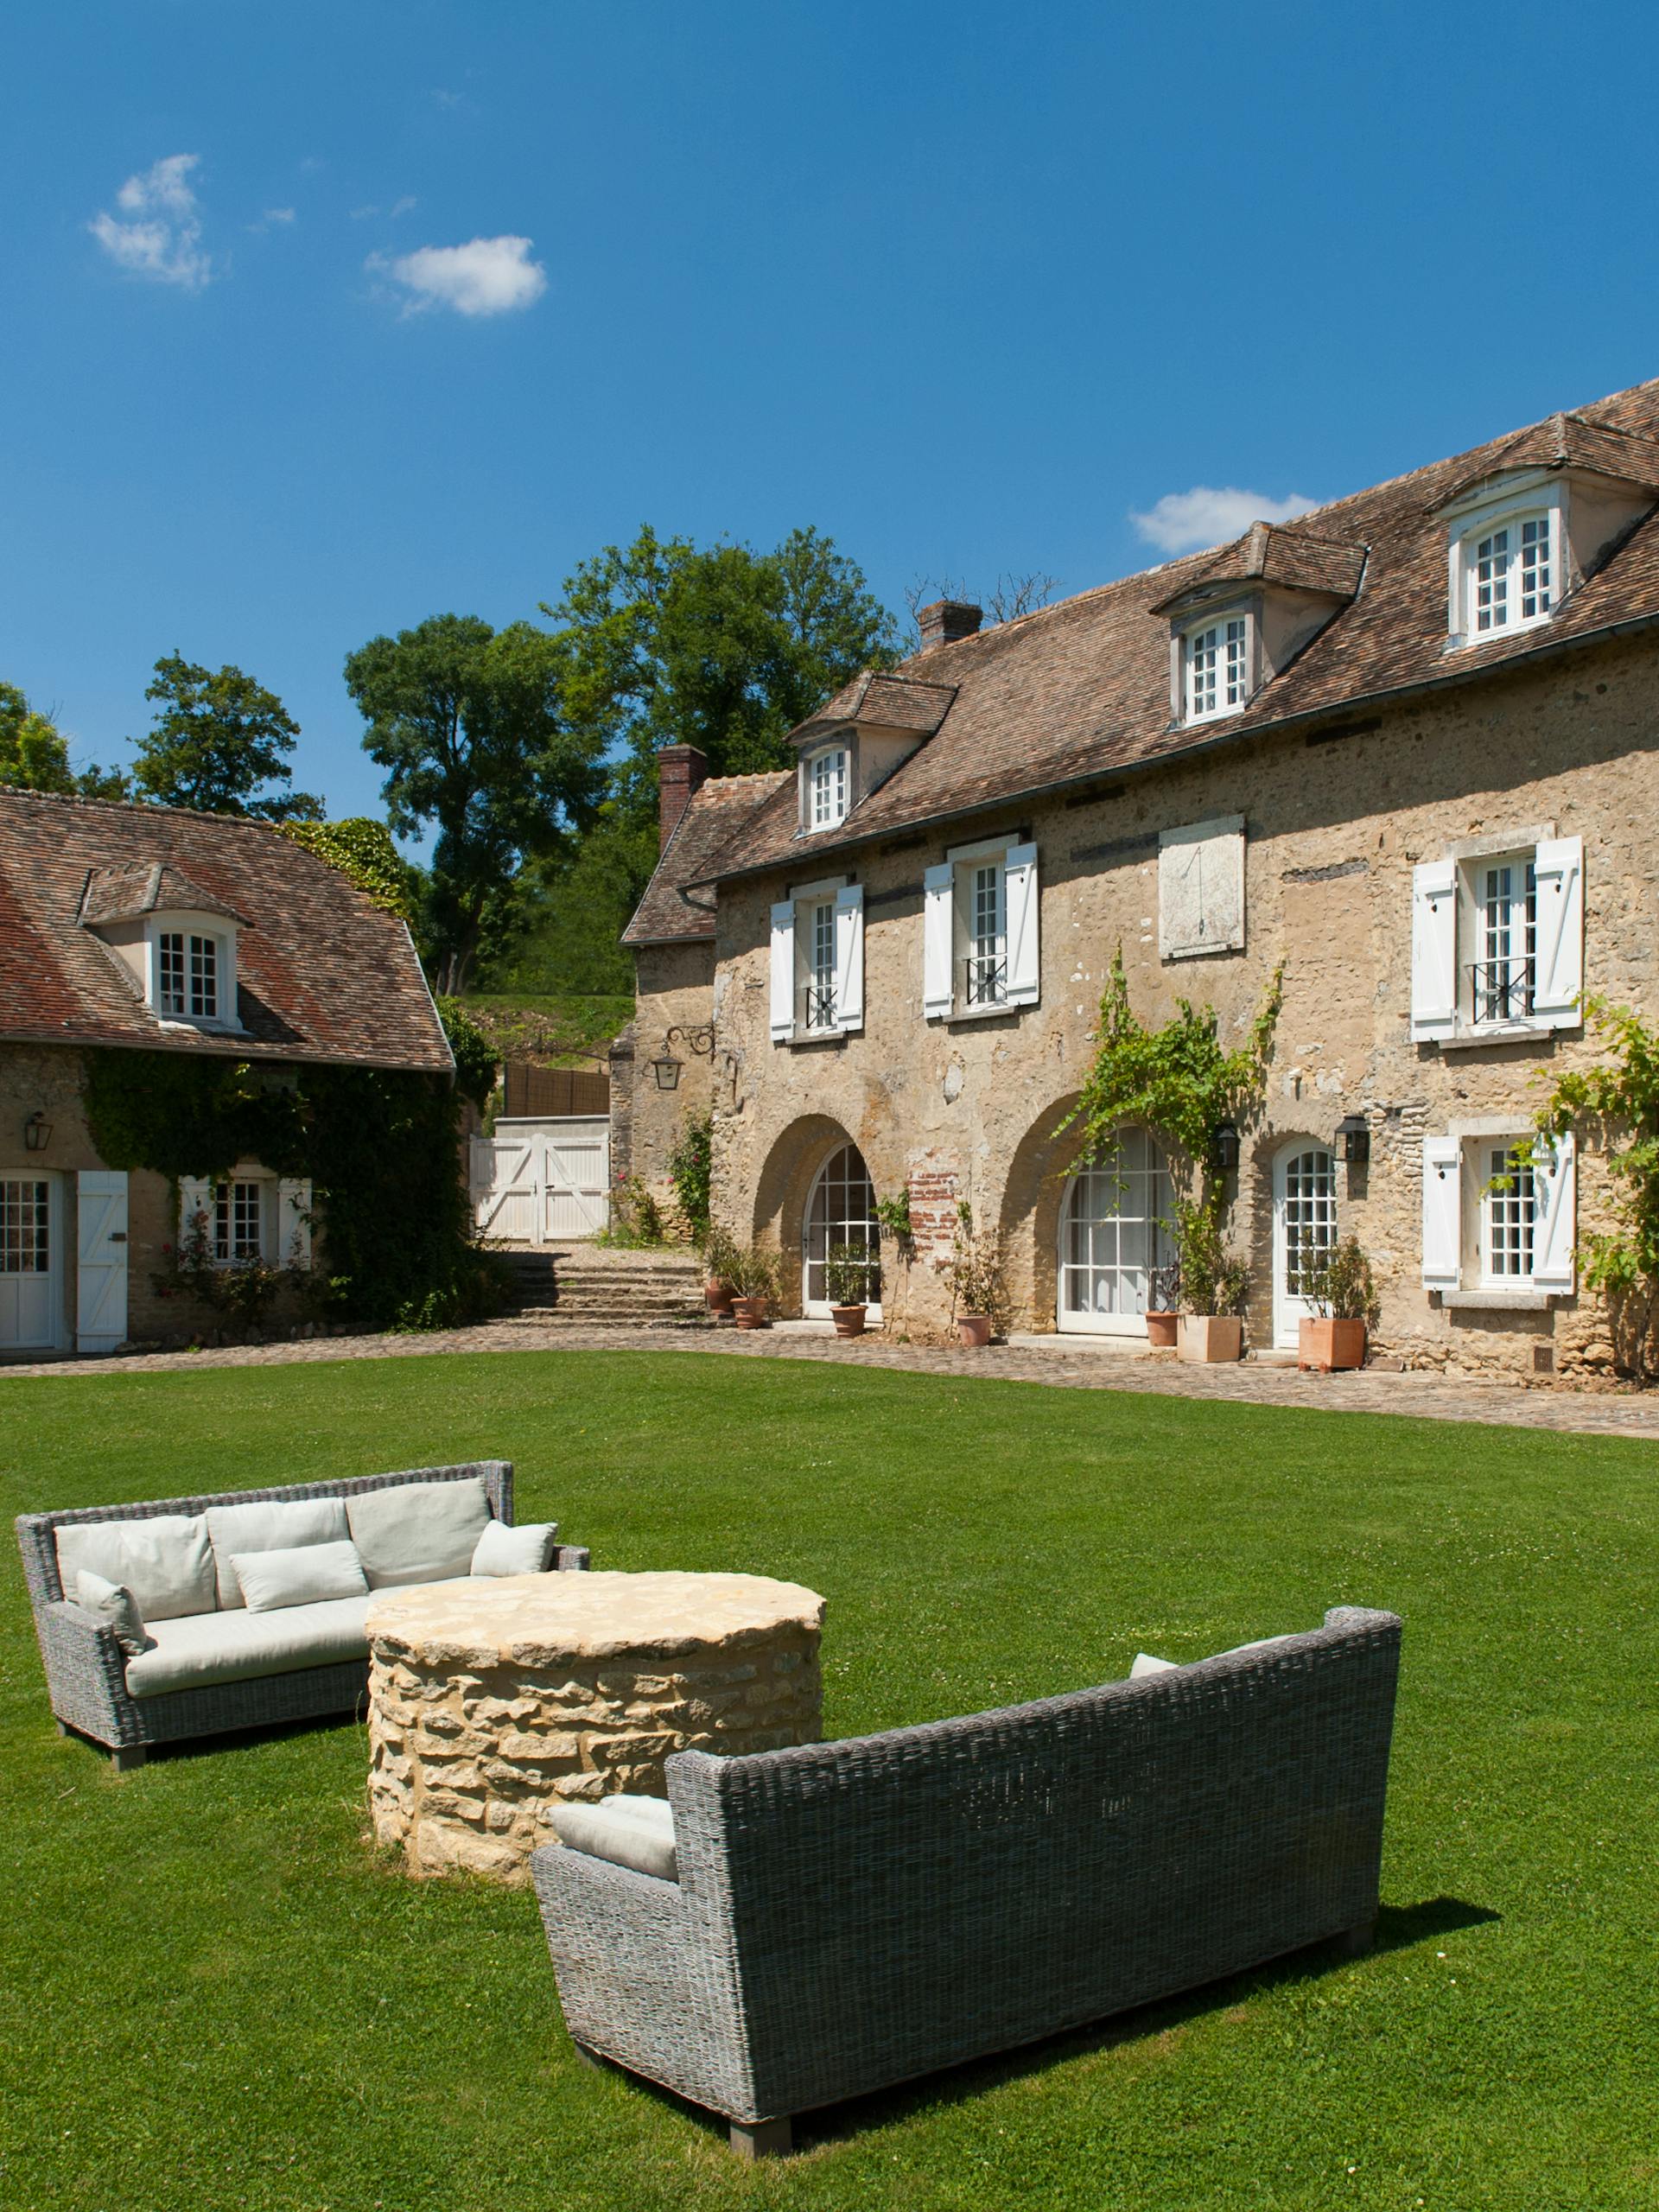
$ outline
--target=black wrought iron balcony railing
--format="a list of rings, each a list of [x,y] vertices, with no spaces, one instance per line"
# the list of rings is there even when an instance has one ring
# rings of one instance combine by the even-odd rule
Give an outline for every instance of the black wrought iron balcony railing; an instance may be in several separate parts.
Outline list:
[[[1532,1014],[1535,963],[1531,957],[1499,958],[1470,963],[1473,1020],[1478,1024],[1511,1022],[1529,1017]]]
[[[1003,1004],[1007,1000],[1007,957],[975,953],[966,956],[964,994],[966,1004],[969,1007]]]
[[[806,1027],[810,1030],[830,1030],[836,1027],[836,995],[833,986],[820,986],[809,984],[806,993]]]

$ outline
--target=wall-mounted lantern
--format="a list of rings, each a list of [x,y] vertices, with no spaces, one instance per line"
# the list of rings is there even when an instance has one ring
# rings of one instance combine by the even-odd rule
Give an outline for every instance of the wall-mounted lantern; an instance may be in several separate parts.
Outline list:
[[[665,1050],[650,1063],[654,1071],[658,1088],[664,1092],[677,1090],[682,1063]]]
[[[715,1048],[715,1030],[712,1023],[688,1027],[671,1026],[665,1033],[662,1051],[650,1064],[655,1073],[658,1090],[671,1091],[677,1090],[682,1062],[673,1056],[671,1047],[677,1038],[682,1039],[696,1056],[713,1058]]]
[[[1214,1155],[1217,1166],[1224,1172],[1230,1172],[1237,1167],[1240,1154],[1240,1139],[1237,1128],[1230,1123],[1222,1123],[1216,1129],[1214,1135]]]
[[[1351,1167],[1368,1164],[1370,1153],[1370,1127],[1363,1116],[1351,1115],[1340,1121],[1336,1132],[1344,1162]]]
[[[52,1125],[46,1119],[43,1113],[38,1109],[25,1121],[23,1134],[25,1147],[29,1153],[41,1153],[48,1147],[52,1134]]]

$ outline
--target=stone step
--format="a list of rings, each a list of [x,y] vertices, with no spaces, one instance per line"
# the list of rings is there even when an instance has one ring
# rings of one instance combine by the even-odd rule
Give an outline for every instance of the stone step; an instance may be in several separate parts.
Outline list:
[[[526,1308],[499,1316],[495,1326],[556,1329],[599,1328],[703,1331],[715,1325],[711,1317],[687,1313],[595,1313],[560,1309]]]

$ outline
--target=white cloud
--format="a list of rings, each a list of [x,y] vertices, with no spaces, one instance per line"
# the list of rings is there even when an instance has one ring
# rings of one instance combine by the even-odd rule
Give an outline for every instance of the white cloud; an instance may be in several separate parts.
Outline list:
[[[1147,512],[1131,512],[1130,518],[1140,534],[1163,552],[1169,555],[1225,543],[1241,535],[1254,521],[1282,522],[1312,511],[1318,503],[1299,493],[1278,501],[1255,492],[1233,487],[1216,488],[1200,486],[1184,493],[1166,494]]]
[[[211,258],[200,250],[201,228],[198,205],[189,177],[200,158],[193,154],[179,154],[159,160],[149,170],[131,176],[121,187],[116,200],[126,220],[102,210],[87,227],[116,264],[131,273],[189,289],[201,289],[213,274]]]
[[[265,209],[263,220],[267,224],[273,226],[290,226],[296,221],[296,212],[292,207]]]
[[[391,217],[395,219],[412,211],[417,206],[417,199],[413,195],[405,195],[397,200],[388,211]]]
[[[417,314],[435,306],[447,307],[467,317],[484,317],[528,308],[546,290],[547,279],[543,265],[530,259],[532,240],[523,237],[478,238],[463,245],[423,248],[390,261],[376,254],[365,265],[389,276],[405,290],[405,315]]]

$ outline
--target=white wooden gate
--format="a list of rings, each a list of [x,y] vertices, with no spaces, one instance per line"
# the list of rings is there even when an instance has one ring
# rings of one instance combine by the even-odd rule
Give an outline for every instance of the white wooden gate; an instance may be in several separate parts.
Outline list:
[[[537,1120],[498,1120],[493,1135],[471,1141],[470,1178],[474,1220],[479,1231],[503,1243],[532,1246],[592,1237],[608,1225],[609,1123],[606,1117],[582,1116]]]

